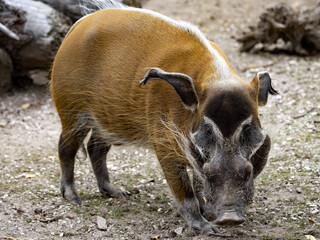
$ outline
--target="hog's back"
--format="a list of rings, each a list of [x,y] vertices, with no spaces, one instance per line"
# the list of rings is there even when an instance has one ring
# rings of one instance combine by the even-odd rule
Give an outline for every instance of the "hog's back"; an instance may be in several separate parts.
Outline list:
[[[114,133],[127,140],[146,140],[150,134],[152,126],[158,126],[159,116],[165,114],[182,117],[186,112],[179,97],[171,85],[163,81],[159,81],[140,87],[139,82],[147,71],[147,67],[158,67],[170,72],[181,72],[187,74],[195,79],[201,79],[201,69],[207,69],[203,61],[201,67],[196,67],[200,62],[210,58],[203,46],[189,34],[166,22],[149,14],[137,11],[110,9],[99,11],[83,18],[74,25],[63,42],[56,56],[52,70],[51,88],[52,96],[63,125],[71,124],[81,112],[89,112],[100,126],[107,131]]]

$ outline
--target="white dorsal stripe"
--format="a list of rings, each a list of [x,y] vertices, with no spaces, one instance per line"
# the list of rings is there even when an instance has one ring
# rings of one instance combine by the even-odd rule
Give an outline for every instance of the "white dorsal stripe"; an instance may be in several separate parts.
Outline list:
[[[218,52],[210,43],[205,36],[200,30],[198,27],[188,22],[184,21],[178,21],[173,19],[154,11],[146,9],[128,8],[126,9],[128,10],[137,11],[146,13],[161,19],[178,28],[182,30],[187,32],[197,38],[200,43],[207,48],[213,58],[213,67],[215,67],[220,74],[220,78],[224,80],[231,79],[233,78],[228,64],[225,60]]]

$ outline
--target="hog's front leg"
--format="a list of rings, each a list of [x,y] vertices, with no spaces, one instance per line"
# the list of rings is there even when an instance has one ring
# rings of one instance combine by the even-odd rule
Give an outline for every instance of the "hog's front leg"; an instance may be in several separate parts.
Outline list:
[[[193,235],[205,234],[210,235],[210,233],[218,232],[217,227],[209,222],[201,215],[200,211],[199,202],[193,191],[186,169],[186,167],[183,161],[179,161],[179,157],[174,153],[168,153],[166,149],[160,148],[156,148],[156,152],[157,156],[166,178],[168,184],[173,194],[176,199],[180,212],[184,218],[187,222],[191,231]]]
[[[203,184],[195,172],[193,172],[193,187],[194,191],[199,203],[200,207],[201,213],[205,218],[206,219],[210,221],[214,220],[216,218],[214,214],[213,213],[211,205],[210,205],[206,203],[207,199],[204,198],[202,194],[203,192]]]

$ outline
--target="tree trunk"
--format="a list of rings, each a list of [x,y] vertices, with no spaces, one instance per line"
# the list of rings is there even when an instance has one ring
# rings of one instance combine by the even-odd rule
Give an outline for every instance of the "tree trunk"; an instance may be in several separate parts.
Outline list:
[[[49,5],[58,11],[62,13],[67,16],[74,22],[81,18],[83,15],[82,10],[80,6],[80,4],[86,4],[86,1],[80,0],[37,0],[43,2]],[[137,7],[141,8],[142,7],[141,2],[141,0],[120,0],[120,2],[129,6]]]
[[[8,90],[11,86],[11,75],[13,68],[12,62],[10,57],[8,53],[4,50],[0,48],[0,94]]]
[[[6,50],[0,52],[0,59],[12,59],[14,71],[12,71],[13,83],[19,86],[23,86],[30,83],[43,84],[47,82],[49,70],[57,50],[72,24],[70,17],[74,22],[83,16],[80,4],[86,2],[82,0],[0,0],[0,48]],[[141,7],[141,0],[122,0],[123,3],[132,6]],[[11,71],[3,71],[1,77],[5,78],[2,83],[7,87],[7,80],[10,75]],[[4,63],[9,61],[5,60],[0,63],[0,70],[4,69],[6,65]]]
[[[69,18],[66,17],[49,6],[41,2],[30,0],[6,0],[0,4],[3,8],[0,14],[0,23],[6,26],[8,30],[14,34],[19,38],[13,38],[8,32],[2,31],[0,41],[0,47],[4,47],[13,60],[14,68],[14,72],[13,76],[18,83],[24,79],[40,75],[31,73],[35,70],[44,71],[47,73],[51,65],[57,50],[64,37],[72,24]]]

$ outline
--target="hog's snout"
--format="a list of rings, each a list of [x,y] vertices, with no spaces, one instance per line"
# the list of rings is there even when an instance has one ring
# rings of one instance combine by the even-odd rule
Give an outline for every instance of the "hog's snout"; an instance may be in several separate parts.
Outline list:
[[[232,225],[237,225],[243,223],[245,220],[245,218],[237,213],[238,212],[224,212],[223,214],[216,219],[215,224],[223,226]]]

